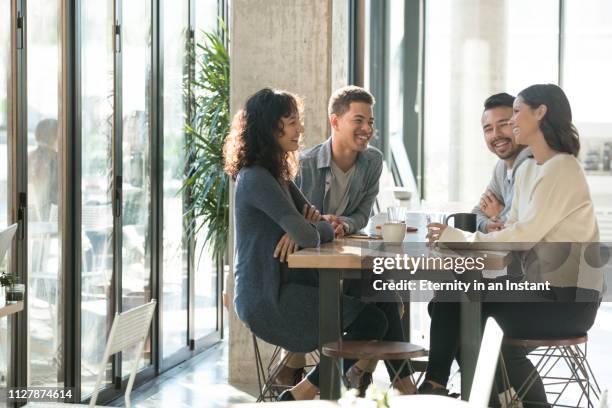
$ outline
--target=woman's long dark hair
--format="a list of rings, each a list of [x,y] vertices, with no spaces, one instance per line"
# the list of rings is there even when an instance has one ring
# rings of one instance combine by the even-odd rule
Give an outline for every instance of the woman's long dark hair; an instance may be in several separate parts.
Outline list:
[[[546,142],[550,148],[556,151],[568,153],[577,156],[579,152],[580,148],[579,134],[572,122],[572,114],[569,102],[565,94],[561,88],[556,85],[550,84],[537,84],[529,87],[520,92],[517,97],[521,97],[524,102],[533,109],[537,108],[541,105],[545,105],[547,109],[546,113],[539,123],[539,127],[543,134]]]
[[[286,91],[264,88],[251,96],[247,101],[244,108],[234,116],[230,133],[224,144],[225,170],[234,180],[241,168],[253,165],[259,165],[268,169],[275,178],[281,181],[288,181],[294,178],[298,169],[298,152],[284,152],[278,143],[277,138],[283,131],[281,118],[287,118],[294,114],[300,115],[302,108],[302,102],[300,98]]]

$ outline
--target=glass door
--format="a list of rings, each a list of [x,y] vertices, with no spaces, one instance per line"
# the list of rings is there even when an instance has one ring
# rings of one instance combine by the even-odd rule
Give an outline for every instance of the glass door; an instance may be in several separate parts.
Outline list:
[[[27,34],[27,133],[28,259],[28,362],[28,384],[32,386],[57,386],[63,382],[62,309],[62,284],[63,278],[60,268],[60,260],[62,253],[60,219],[60,173],[61,165],[58,153],[60,148],[59,96],[61,65],[60,42],[60,0],[29,0],[27,4],[28,29]]]
[[[162,294],[162,308],[161,312],[162,326],[162,359],[165,360],[188,347],[188,247],[185,237],[185,231],[183,219],[184,201],[180,190],[184,179],[186,163],[185,134],[184,130],[186,110],[184,95],[184,77],[187,64],[187,36],[189,25],[189,5],[187,0],[165,0],[160,3],[163,21],[163,122],[163,254],[161,290]]]
[[[151,63],[151,2],[147,0],[127,0],[122,3],[121,91],[122,115],[122,141],[121,145],[122,161],[122,210],[121,214],[122,228],[121,268],[122,276],[122,310],[125,311],[145,303],[151,299],[151,288],[150,284],[151,268],[151,165],[150,122],[151,114],[150,105]],[[122,353],[122,376],[129,375],[133,362],[136,357],[135,350]],[[145,348],[145,356],[140,362],[141,368],[151,365],[150,339]]]
[[[211,249],[202,245],[208,232],[205,227],[198,232],[193,253],[194,295],[194,338],[196,342],[196,347],[207,346],[208,341],[200,341],[214,334],[220,335],[222,320],[219,315],[220,299],[219,283],[223,275],[223,265],[219,265],[213,256]],[[205,40],[203,33],[216,31],[218,26],[218,7],[217,0],[196,0],[195,5],[195,41],[200,43]],[[196,63],[195,67],[197,79],[200,65]],[[196,54],[198,49],[196,46]]]
[[[92,392],[114,311],[113,268],[113,176],[114,68],[113,31],[114,27],[113,2],[109,0],[85,0],[80,3],[81,49],[80,83],[81,123],[81,196],[80,200],[81,242],[81,391],[83,399]],[[111,378],[112,369],[109,364],[107,383]]]

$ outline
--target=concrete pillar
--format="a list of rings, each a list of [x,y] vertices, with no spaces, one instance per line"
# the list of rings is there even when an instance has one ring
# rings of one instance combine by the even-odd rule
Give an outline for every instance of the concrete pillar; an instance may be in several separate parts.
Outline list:
[[[325,140],[329,132],[327,120],[327,101],[332,90],[348,83],[348,0],[233,0],[230,21],[231,88],[230,93],[231,109],[234,113],[243,106],[248,96],[266,86],[280,88],[299,94],[305,100],[305,145],[310,146]],[[235,385],[257,383],[251,335],[238,319],[234,311],[229,310],[229,382]],[[233,280],[230,276],[227,285],[227,292],[233,299]],[[264,347],[264,354],[269,355],[270,347]]]

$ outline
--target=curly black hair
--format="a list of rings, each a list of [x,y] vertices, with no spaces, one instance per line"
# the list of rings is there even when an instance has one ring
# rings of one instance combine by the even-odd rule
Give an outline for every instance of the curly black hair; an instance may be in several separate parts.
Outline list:
[[[294,178],[298,169],[298,152],[284,152],[277,141],[279,134],[283,131],[281,118],[296,114],[300,117],[303,104],[299,97],[286,91],[269,88],[264,88],[251,96],[247,101],[244,108],[234,116],[230,132],[224,144],[225,172],[235,180],[241,168],[253,165],[259,165],[267,169],[277,180],[286,182]]]

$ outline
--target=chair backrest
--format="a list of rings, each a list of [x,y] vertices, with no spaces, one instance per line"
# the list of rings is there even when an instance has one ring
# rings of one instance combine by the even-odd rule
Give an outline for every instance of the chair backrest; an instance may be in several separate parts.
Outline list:
[[[489,317],[486,322],[484,333],[481,344],[474,376],[470,393],[469,404],[472,408],[488,407],[490,395],[493,383],[495,372],[499,358],[499,354],[503,337],[503,332],[499,326],[493,318]]]
[[[18,226],[19,225],[15,223],[7,228],[6,230],[0,232],[0,263],[2,262],[7,252],[11,245],[12,241]]]
[[[130,400],[129,398],[144,346],[149,330],[156,304],[156,300],[152,299],[149,303],[136,307],[125,312],[116,314],[109,334],[105,351],[100,367],[96,384],[89,406],[94,408],[102,379],[105,373],[107,363],[110,356],[118,352],[123,351],[136,344],[140,344],[138,349],[137,356],[133,364],[125,394],[126,407],[130,407]]]

